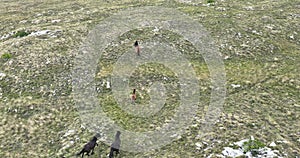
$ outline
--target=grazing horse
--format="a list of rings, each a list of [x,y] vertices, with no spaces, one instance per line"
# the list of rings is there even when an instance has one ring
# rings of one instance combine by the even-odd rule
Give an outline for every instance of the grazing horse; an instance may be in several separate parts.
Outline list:
[[[134,45],[135,49],[136,52],[139,57],[140,54],[140,48],[138,42],[139,41],[135,41]]]
[[[133,92],[131,98],[132,102],[134,103],[136,99],[136,89],[133,89]]]

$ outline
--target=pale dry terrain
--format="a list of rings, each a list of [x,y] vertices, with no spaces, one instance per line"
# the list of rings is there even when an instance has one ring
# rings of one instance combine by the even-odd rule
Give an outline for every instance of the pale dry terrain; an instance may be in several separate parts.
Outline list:
[[[181,11],[200,23],[209,31],[224,59],[227,81],[226,85],[227,94],[222,113],[210,132],[206,133],[204,137],[198,137],[203,114],[199,112],[193,124],[181,138],[159,149],[145,153],[133,153],[122,151],[120,157],[214,157],[221,156],[224,148],[237,141],[253,137],[268,146],[273,142],[277,145],[271,148],[279,151],[278,155],[284,157],[300,157],[300,23],[300,2],[296,0],[217,0],[209,5],[207,1],[157,0],[85,1],[81,0],[76,2],[67,0],[61,1],[32,1],[0,0],[0,157],[73,157],[94,134],[82,125],[72,95],[72,81],[71,72],[74,58],[79,52],[78,50],[90,31],[100,22],[111,15],[124,9],[145,6],[158,6],[174,8]],[[129,130],[144,131],[161,126],[166,118],[172,117],[172,112],[176,104],[176,95],[168,100],[169,106],[156,117],[149,119],[143,119],[131,116],[121,111],[113,100],[111,94],[111,90],[100,86],[108,78],[117,56],[113,54],[121,54],[128,46],[120,43],[124,42],[130,45],[135,39],[148,40],[163,40],[186,52],[193,52],[195,48],[187,46],[188,41],[182,41],[180,36],[166,30],[159,30],[160,37],[153,33],[153,28],[146,28],[142,30],[132,30],[117,39],[115,48],[107,48],[99,62],[99,69],[96,77],[99,101],[103,104],[104,111],[125,128]],[[209,71],[202,58],[191,53],[186,56],[192,62],[199,79],[199,84],[201,91],[200,99],[205,103],[209,103],[210,86]],[[152,73],[159,73],[161,77],[169,77],[176,83],[176,76],[160,65],[148,65],[137,70],[133,79],[137,82],[147,79],[160,80],[160,78],[153,78]],[[89,157],[105,157],[109,151],[109,147],[99,141],[99,145],[96,149],[96,154]],[[24,37],[16,37],[17,31],[25,31]],[[141,102],[146,101],[148,96],[144,95],[145,100],[137,100]],[[201,112],[206,107],[198,107]],[[156,71],[150,72],[153,66]]]

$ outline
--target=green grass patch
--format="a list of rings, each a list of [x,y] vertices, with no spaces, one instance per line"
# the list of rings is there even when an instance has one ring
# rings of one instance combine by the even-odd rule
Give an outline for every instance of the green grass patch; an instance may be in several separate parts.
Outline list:
[[[14,38],[28,36],[29,34],[29,33],[23,30],[19,31],[18,31],[11,37],[15,37]]]
[[[3,54],[2,54],[1,58],[7,60],[13,57],[12,56],[10,53],[5,53]]]
[[[258,154],[258,150],[265,147],[265,144],[258,140],[254,140],[256,139],[252,140],[250,138],[250,140],[246,142],[245,141],[243,145],[244,151],[244,153],[249,152],[251,152],[252,155],[255,156]]]

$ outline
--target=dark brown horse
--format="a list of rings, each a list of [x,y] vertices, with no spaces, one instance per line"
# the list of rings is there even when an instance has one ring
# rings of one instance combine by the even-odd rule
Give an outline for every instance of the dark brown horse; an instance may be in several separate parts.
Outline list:
[[[109,158],[113,158],[114,156],[114,152],[116,152],[116,157],[119,153],[121,143],[120,136],[121,132],[119,131],[117,131],[114,142],[112,144],[110,150]]]
[[[138,56],[139,54],[140,56],[140,48],[137,40],[134,44],[135,50]]]
[[[92,156],[94,153],[94,149],[96,145],[98,146],[97,142],[95,141],[97,141],[97,137],[95,135],[92,140],[86,144],[80,152],[81,153],[76,154],[78,155],[82,155],[82,158],[83,158],[85,152],[89,157],[89,155],[90,151]]]

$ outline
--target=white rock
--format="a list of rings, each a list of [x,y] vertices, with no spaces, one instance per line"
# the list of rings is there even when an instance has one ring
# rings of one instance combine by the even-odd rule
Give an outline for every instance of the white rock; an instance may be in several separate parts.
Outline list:
[[[33,19],[31,23],[36,24],[42,23],[41,22],[41,20],[39,19],[35,19],[34,21]]]
[[[273,142],[268,146],[273,147],[277,146],[276,145],[275,142]]]
[[[62,149],[64,150],[70,148],[74,143],[74,141],[71,141],[64,146],[63,147]]]
[[[237,84],[232,84],[230,85],[234,88],[238,88],[242,86],[238,84]]]
[[[18,23],[23,24],[27,22],[27,20],[23,20]]]
[[[223,149],[222,154],[225,156],[232,157],[236,157],[244,155],[242,150],[238,149],[234,149],[229,147],[224,147],[224,151]]]
[[[252,158],[253,157],[251,153],[252,152],[246,152],[244,155],[245,157],[250,158],[251,157]]]
[[[206,145],[210,145],[208,143],[203,141],[202,143]]]
[[[243,8],[248,11],[253,11],[254,10],[253,6],[248,6]]]
[[[176,133],[172,135],[169,137],[174,138],[178,136],[178,135]]]
[[[6,78],[6,74],[1,72],[0,73],[0,80],[2,80],[5,76]]]
[[[52,20],[51,23],[57,23],[61,21],[62,20],[58,19],[56,20]]]
[[[197,142],[196,144],[195,142],[196,148],[197,149],[199,150],[202,146],[201,143]]]
[[[67,136],[75,134],[75,130],[71,130],[67,131],[64,135],[64,137],[68,137]]]
[[[33,32],[28,36],[39,36],[47,34],[51,31],[49,30],[42,30],[40,31]]]
[[[107,81],[106,88],[110,88],[110,83],[111,82]]]
[[[249,139],[245,139],[234,143],[236,145],[240,147],[242,147],[244,143],[245,142],[249,141]]]
[[[216,154],[215,157],[220,158],[226,158],[226,157],[220,154]],[[212,154],[208,156],[212,157],[214,155]]]
[[[222,154],[226,157],[237,157],[242,156],[249,157],[253,157],[252,153],[250,152],[248,152],[244,154],[242,146],[244,143],[245,142],[249,141],[249,139],[245,139],[238,142],[232,143],[239,146],[240,147],[242,148],[238,149],[234,149],[230,147],[224,147],[224,151],[223,149]],[[258,153],[257,157],[279,157],[279,151],[275,150],[270,149],[272,148],[265,147],[264,148],[258,149]],[[276,145],[273,141],[270,145],[271,146]],[[252,136],[251,135],[250,140],[254,140],[254,137]]]
[[[283,143],[288,144],[289,142],[285,140],[281,140],[283,141],[275,141],[278,143]],[[300,138],[299,141],[300,143]]]
[[[1,41],[2,39],[6,39],[10,37],[11,35],[12,34],[8,34],[1,36],[1,39],[0,37]]]
[[[198,124],[194,124],[192,125],[190,126],[192,127],[198,127]]]
[[[159,28],[155,27],[156,28],[152,31],[157,32],[159,31]]]
[[[47,59],[47,60],[45,64],[47,65],[51,63],[51,61]]]
[[[230,56],[225,56],[224,58],[225,60],[230,58],[228,57]]]
[[[261,156],[262,157],[280,157],[274,152],[277,152],[277,150],[274,150],[274,151],[271,149],[267,147],[263,147],[265,148],[259,149],[259,153],[262,153],[260,154]]]
[[[247,45],[243,43],[242,45],[241,43],[241,47],[249,47],[249,45]]]
[[[274,28],[274,25],[269,24],[264,27],[271,30]]]

